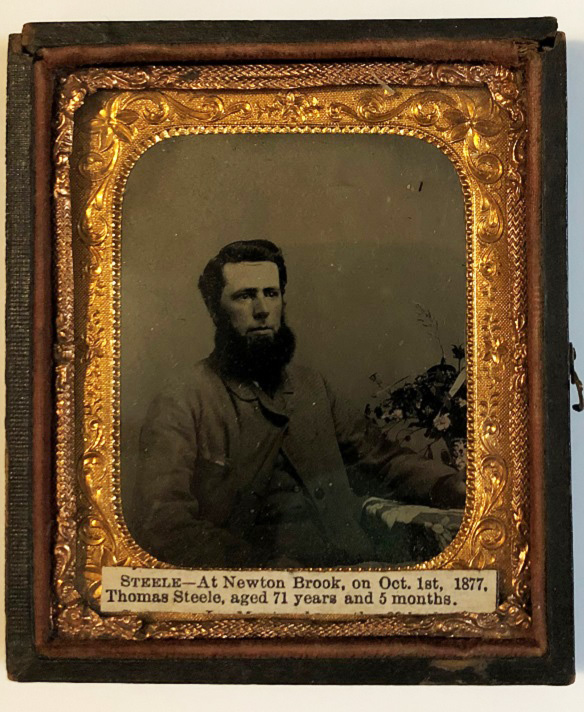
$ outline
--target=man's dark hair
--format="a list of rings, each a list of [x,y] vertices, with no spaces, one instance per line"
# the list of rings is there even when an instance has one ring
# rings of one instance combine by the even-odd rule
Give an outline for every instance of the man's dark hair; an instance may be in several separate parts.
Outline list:
[[[284,294],[287,281],[287,273],[284,258],[281,250],[272,241],[257,239],[259,240],[239,241],[233,242],[223,247],[216,256],[207,263],[198,281],[198,286],[208,310],[213,316],[218,313],[222,291],[225,285],[223,273],[223,266],[228,263],[269,261],[275,263],[278,269],[281,293]]]

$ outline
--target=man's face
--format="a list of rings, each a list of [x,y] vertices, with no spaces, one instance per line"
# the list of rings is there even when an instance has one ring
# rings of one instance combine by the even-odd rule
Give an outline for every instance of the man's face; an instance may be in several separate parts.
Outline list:
[[[279,273],[276,263],[264,261],[261,262],[250,262],[228,263],[223,266],[224,286],[220,302],[221,306],[237,333],[248,338],[272,336],[280,329],[283,303],[279,280]]]

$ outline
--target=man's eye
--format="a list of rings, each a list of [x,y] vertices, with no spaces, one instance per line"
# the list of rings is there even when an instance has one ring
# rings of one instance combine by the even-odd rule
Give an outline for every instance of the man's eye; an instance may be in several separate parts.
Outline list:
[[[241,301],[247,300],[250,299],[250,295],[248,294],[244,293],[236,296],[236,300]]]
[[[267,296],[273,298],[277,297],[279,296],[279,292],[276,290],[267,290],[266,295]]]

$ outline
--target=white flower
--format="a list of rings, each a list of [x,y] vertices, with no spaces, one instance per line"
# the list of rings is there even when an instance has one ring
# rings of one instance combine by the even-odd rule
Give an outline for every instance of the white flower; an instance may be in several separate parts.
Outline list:
[[[453,452],[454,464],[457,469],[461,470],[465,468],[467,464],[467,449],[464,440],[458,440],[454,442]]]
[[[447,430],[451,426],[451,422],[448,414],[443,414],[435,417],[433,421],[433,425],[436,430],[441,431]]]

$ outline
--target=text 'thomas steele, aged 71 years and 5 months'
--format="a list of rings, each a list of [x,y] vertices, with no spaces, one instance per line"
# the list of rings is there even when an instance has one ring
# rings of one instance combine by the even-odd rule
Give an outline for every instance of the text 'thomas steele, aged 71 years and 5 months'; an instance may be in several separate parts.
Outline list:
[[[485,613],[494,611],[497,604],[497,572],[493,570],[391,571],[311,571],[207,570],[135,569],[123,567],[104,567],[100,609],[106,613],[144,612],[211,614],[285,615],[294,614],[424,614],[468,612]]]

